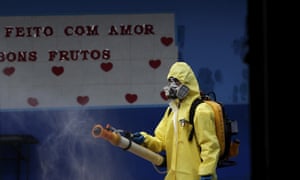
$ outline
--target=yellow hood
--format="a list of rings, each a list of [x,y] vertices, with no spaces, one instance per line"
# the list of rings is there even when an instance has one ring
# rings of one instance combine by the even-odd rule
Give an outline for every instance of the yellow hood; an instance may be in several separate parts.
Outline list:
[[[188,87],[190,91],[188,95],[189,96],[195,96],[199,97],[200,95],[200,87],[198,83],[197,79],[193,71],[189,65],[187,63],[183,62],[175,62],[171,67],[167,76],[167,80],[168,79],[171,77],[173,77],[179,80],[180,82]],[[194,99],[193,97],[192,99]]]

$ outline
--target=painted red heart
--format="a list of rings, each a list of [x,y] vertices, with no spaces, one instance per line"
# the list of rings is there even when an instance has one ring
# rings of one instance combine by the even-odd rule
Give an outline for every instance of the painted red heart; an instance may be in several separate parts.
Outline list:
[[[132,94],[128,93],[125,95],[125,97],[127,101],[127,102],[132,103],[133,103],[137,100],[138,96],[136,94]]]
[[[113,64],[110,62],[106,62],[108,63],[101,63],[100,67],[102,67],[100,68],[106,72],[110,71],[113,67]]]
[[[15,71],[15,68],[13,67],[7,67],[3,69],[3,73],[8,76],[12,75]]]
[[[34,107],[38,105],[39,103],[37,99],[33,97],[30,97],[27,99],[27,103],[32,106]]]
[[[64,71],[64,67],[60,66],[53,66],[52,68],[52,72],[57,76],[61,75]]]
[[[80,105],[84,105],[88,103],[89,101],[89,97],[87,96],[79,96],[77,97],[77,101]]]
[[[162,99],[166,101],[167,99],[168,101],[168,99],[164,91],[162,91],[161,90],[160,95],[162,98]]]
[[[153,60],[149,60],[149,65],[154,69],[158,68],[161,64],[161,60],[157,59],[156,60],[152,59]]]
[[[169,46],[171,43],[172,45],[173,39],[172,37],[161,37],[161,40],[162,44],[166,45],[164,46]]]

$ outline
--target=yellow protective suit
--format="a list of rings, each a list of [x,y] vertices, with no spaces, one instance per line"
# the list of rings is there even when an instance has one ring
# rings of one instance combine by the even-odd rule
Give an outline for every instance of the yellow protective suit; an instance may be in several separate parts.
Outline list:
[[[220,149],[215,130],[214,115],[212,110],[209,105],[202,103],[196,107],[194,120],[195,134],[192,141],[188,141],[188,137],[192,127],[188,122],[190,107],[194,99],[200,97],[200,89],[195,75],[190,66],[184,62],[177,62],[172,65],[166,79],[172,77],[177,78],[181,83],[189,87],[189,93],[180,103],[177,99],[171,101],[168,108],[167,108],[163,117],[155,129],[154,136],[144,132],[140,133],[145,136],[144,146],[156,152],[166,151],[167,161],[167,173],[164,179],[167,180],[199,180],[201,175],[213,175],[213,180],[217,180],[216,170]],[[172,112],[168,116],[168,109],[172,107]],[[181,124],[182,120],[186,120],[187,122]]]

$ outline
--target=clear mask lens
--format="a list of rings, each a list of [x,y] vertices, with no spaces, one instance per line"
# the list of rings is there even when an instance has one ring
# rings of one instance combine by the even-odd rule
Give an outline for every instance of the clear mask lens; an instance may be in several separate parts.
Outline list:
[[[177,98],[176,93],[177,95],[177,89],[178,87],[175,82],[170,82],[169,85],[168,85],[163,88],[166,96],[171,99],[175,99]]]

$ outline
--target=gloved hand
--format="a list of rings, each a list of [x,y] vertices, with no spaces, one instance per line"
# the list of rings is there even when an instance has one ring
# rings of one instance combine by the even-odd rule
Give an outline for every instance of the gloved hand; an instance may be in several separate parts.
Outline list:
[[[133,133],[131,137],[132,141],[133,141],[138,144],[142,144],[144,142],[145,138],[140,132],[137,132]]]
[[[200,180],[212,180],[212,176],[210,175],[206,175],[208,176],[202,176],[201,175]]]

